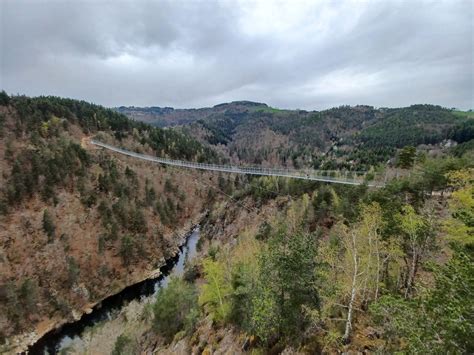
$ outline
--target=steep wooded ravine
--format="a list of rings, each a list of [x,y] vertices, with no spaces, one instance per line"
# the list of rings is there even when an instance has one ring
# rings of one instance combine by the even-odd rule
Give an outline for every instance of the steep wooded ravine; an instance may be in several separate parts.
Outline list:
[[[56,325],[77,318],[102,299],[156,273],[180,242],[179,232],[188,230],[205,209],[210,212],[202,227],[198,260],[187,268],[182,279],[172,280],[169,288],[158,293],[156,303],[129,318],[126,310],[115,320],[101,325],[96,338],[85,341],[90,350],[104,338],[102,351],[186,353],[261,352],[310,353],[352,351],[405,352],[472,352],[472,282],[473,154],[471,140],[454,150],[442,145],[406,147],[390,157],[404,173],[378,190],[363,185],[354,187],[272,177],[256,178],[167,168],[100,150],[88,144],[91,137],[132,151],[172,158],[221,163],[236,158],[228,155],[230,140],[223,146],[211,145],[204,135],[194,139],[176,129],[160,129],[130,120],[116,112],[82,102],[52,97],[7,97],[0,95],[0,165],[2,169],[0,199],[0,328],[2,332],[2,352],[19,350]],[[443,115],[451,117],[452,111],[429,107],[415,107],[423,122],[434,125],[425,137],[436,135],[448,125]],[[236,117],[222,128],[224,136],[234,140],[246,117]],[[461,126],[450,127],[460,142],[469,136],[471,122],[465,116]],[[412,108],[406,118],[402,109],[386,123],[395,127],[412,118]],[[394,141],[406,143],[406,128],[390,131]],[[377,147],[370,137],[385,132],[378,124],[367,137],[367,146]],[[275,134],[265,128],[265,113],[274,111],[265,107],[259,114],[265,134]],[[311,119],[305,124],[313,134],[322,127]],[[279,131],[290,127],[283,117]],[[285,139],[291,141],[296,133],[290,130]],[[359,106],[362,113],[373,109]]]
[[[98,106],[73,100],[50,97],[31,98],[23,97],[10,97],[0,107],[1,124],[0,149],[1,182],[0,197],[0,272],[0,333],[2,346],[11,351],[18,345],[22,348],[56,325],[77,318],[95,303],[129,285],[154,275],[165,259],[174,253],[180,240],[177,236],[185,232],[197,221],[209,199],[208,192],[195,182],[193,174],[114,156],[87,145],[85,138],[98,134],[110,143],[120,139],[120,144],[151,154],[155,152],[176,158],[185,156],[189,159],[216,161],[217,155],[194,140],[179,133],[157,129],[130,120],[124,116]],[[212,185],[218,181],[214,176],[198,173]]]

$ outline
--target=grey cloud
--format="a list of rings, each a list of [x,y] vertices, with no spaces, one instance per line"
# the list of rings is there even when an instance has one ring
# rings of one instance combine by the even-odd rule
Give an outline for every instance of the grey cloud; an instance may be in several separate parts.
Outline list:
[[[398,106],[424,102],[467,108],[473,107],[473,35],[472,30],[473,10],[471,1],[399,1],[343,2],[321,1],[312,3],[292,2],[296,14],[279,4],[252,3],[247,1],[111,1],[3,0],[0,4],[1,65],[0,70],[0,87],[8,92],[32,95],[50,94],[84,99],[110,106],[125,105],[170,105],[178,107],[196,107],[243,99],[262,101],[278,107],[316,109],[345,104],[371,104],[377,106]],[[257,12],[256,5],[263,5],[263,12]]]

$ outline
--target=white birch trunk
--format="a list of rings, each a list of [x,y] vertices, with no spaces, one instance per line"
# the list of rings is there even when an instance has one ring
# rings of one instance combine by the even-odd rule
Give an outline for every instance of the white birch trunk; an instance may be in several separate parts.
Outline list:
[[[377,261],[376,280],[376,287],[375,291],[374,300],[377,301],[378,297],[379,289],[380,271],[380,254],[378,242],[378,236],[375,241],[376,253]]]
[[[352,279],[351,294],[350,301],[348,307],[348,311],[345,330],[344,337],[343,337],[345,342],[348,342],[350,336],[350,332],[352,328],[352,316],[356,295],[356,285],[358,273],[358,265],[356,245],[355,238],[355,234],[351,232],[352,236],[352,250],[354,267]]]
[[[410,294],[411,290],[414,280],[416,268],[417,260],[418,256],[417,255],[416,248],[413,248],[412,254],[413,253],[411,266],[408,277],[407,284],[404,297],[407,298],[408,298],[409,294]]]

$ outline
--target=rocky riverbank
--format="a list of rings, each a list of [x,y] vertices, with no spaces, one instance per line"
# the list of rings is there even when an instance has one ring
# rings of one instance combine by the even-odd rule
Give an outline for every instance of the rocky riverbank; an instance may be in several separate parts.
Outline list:
[[[15,354],[27,351],[30,346],[34,344],[44,336],[53,330],[61,328],[65,324],[70,323],[75,321],[79,321],[84,314],[90,314],[94,308],[101,304],[103,300],[121,292],[132,285],[148,280],[158,278],[161,274],[161,268],[167,263],[163,256],[157,263],[159,267],[148,270],[142,272],[138,271],[133,273],[121,287],[109,293],[102,299],[98,301],[89,303],[79,309],[73,309],[68,318],[63,318],[55,317],[50,319],[46,319],[38,323],[35,327],[34,331],[24,333],[7,339],[4,345],[0,349],[1,353]],[[172,260],[179,252],[180,246],[184,244],[187,237],[193,229],[204,217],[206,213],[201,213],[196,217],[188,221],[178,230],[174,232],[172,240],[175,242],[168,254]]]

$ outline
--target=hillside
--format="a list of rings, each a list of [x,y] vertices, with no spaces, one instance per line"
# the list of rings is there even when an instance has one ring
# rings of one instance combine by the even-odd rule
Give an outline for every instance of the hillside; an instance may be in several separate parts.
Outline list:
[[[75,319],[105,297],[127,286],[154,275],[165,260],[174,254],[184,235],[202,216],[210,197],[195,180],[193,172],[179,171],[121,157],[118,159],[89,145],[88,138],[98,135],[102,140],[143,152],[193,160],[218,161],[217,155],[193,139],[176,132],[154,128],[135,122],[111,110],[81,101],[51,97],[30,98],[22,96],[9,97],[2,92],[0,103],[0,264],[0,344],[6,343],[7,350],[17,345],[21,348],[58,324]],[[208,177],[209,184],[213,184],[213,176]],[[12,342],[15,335],[20,343]]]
[[[335,169],[366,170],[373,166],[385,163],[394,156],[396,150],[405,146],[420,146],[427,152],[438,149],[450,138],[460,144],[474,138],[474,120],[466,113],[446,109],[439,106],[427,105],[415,105],[403,108],[384,108],[376,109],[370,106],[344,106],[323,111],[281,110],[272,108],[264,104],[243,101],[217,105],[211,108],[186,110],[147,108],[119,108],[120,111],[137,120],[160,126],[171,126],[180,125],[183,131],[197,138],[202,142],[215,146],[222,152],[235,162],[293,167],[309,167],[328,170]]]
[[[171,107],[132,107],[121,106],[114,109],[136,120],[148,123],[154,126],[161,127],[167,127],[188,124],[208,117],[214,114],[225,114],[229,109],[244,112],[253,107],[265,108],[268,105],[246,101],[237,101],[227,104],[223,104],[217,105],[211,108],[187,109],[175,109]]]
[[[474,355],[474,131],[473,0],[356,1],[318,0],[184,0],[118,1],[0,0],[0,355],[425,355]]]
[[[0,93],[0,352],[18,353],[60,324],[76,321],[107,297],[158,273],[161,266],[176,253],[186,234],[196,222],[201,225],[195,259],[158,291],[151,304],[135,299],[96,323],[59,350],[74,353],[92,352],[121,354],[258,353],[304,354],[354,352],[472,353],[473,299],[473,173],[472,118],[435,106],[413,106],[409,108],[378,110],[367,106],[343,107],[322,112],[279,111],[262,104],[243,102],[219,105],[213,114],[180,127],[163,129],[129,119],[121,113],[82,101],[52,97],[10,96]],[[335,185],[306,180],[224,174],[165,167],[98,149],[89,143],[91,138],[141,153],[192,161],[253,163],[315,167],[312,156],[321,159],[321,164],[358,168],[396,158],[401,178],[395,178],[382,187]],[[361,154],[373,162],[347,161],[350,154]],[[450,149],[443,141],[452,138],[461,143]]]
[[[238,354],[267,353],[278,354],[363,353],[472,353],[473,299],[469,296],[474,292],[473,189],[474,176],[472,152],[457,158],[445,151],[407,168],[412,176],[390,181],[384,188],[372,189],[362,186],[327,185],[312,181],[266,177],[247,180],[237,176],[219,177],[219,187],[227,198],[209,206],[210,213],[201,225],[196,257],[185,268],[184,275],[171,278],[167,286],[160,289],[152,303],[131,302],[109,321],[100,322],[83,333],[80,340],[62,349],[76,353],[92,350],[101,353],[218,354],[227,353]]]

